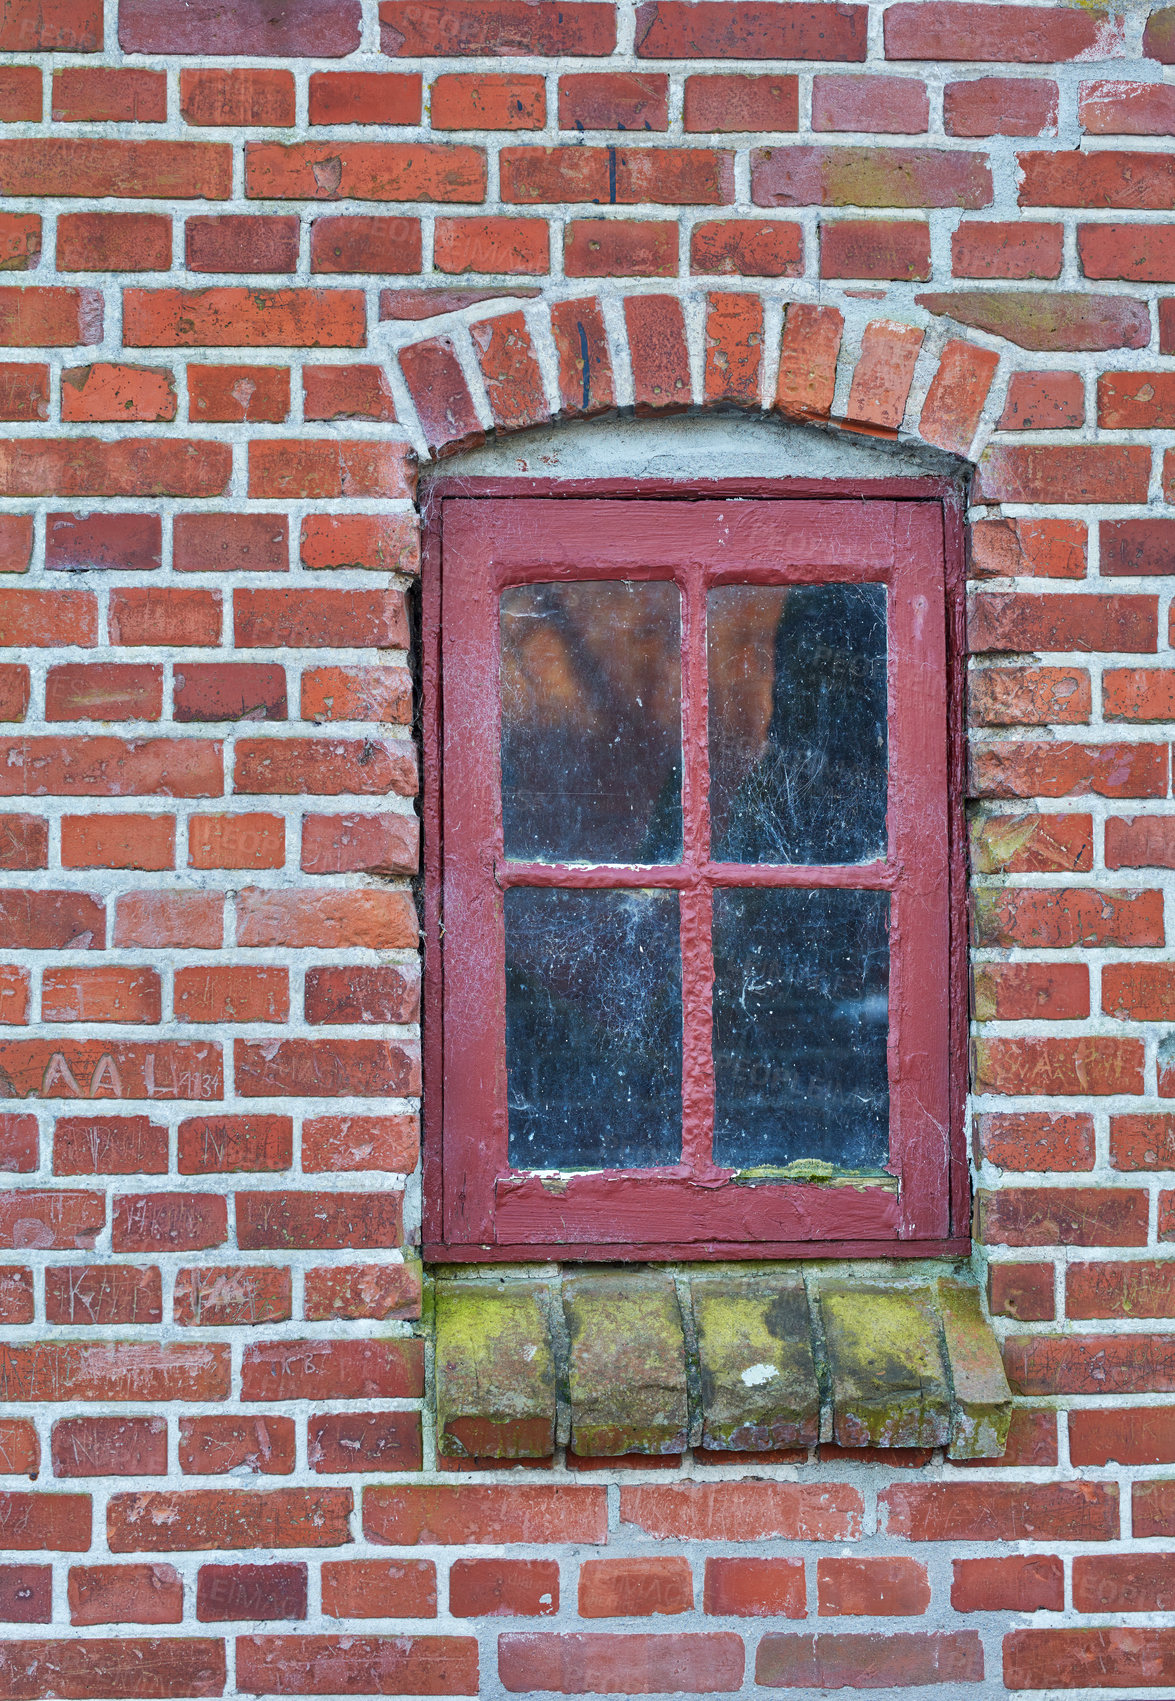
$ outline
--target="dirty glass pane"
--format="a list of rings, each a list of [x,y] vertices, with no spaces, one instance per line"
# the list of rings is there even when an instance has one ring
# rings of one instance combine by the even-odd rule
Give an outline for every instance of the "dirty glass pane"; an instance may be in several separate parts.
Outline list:
[[[501,596],[502,799],[506,856],[524,860],[629,863],[676,861],[682,846],[681,769],[680,598],[676,585],[663,582],[590,581],[534,584],[507,589]]]
[[[716,1074],[715,1162],[741,1168],[816,1159],[844,1168],[874,1168],[888,1159],[887,1011],[889,894],[856,890],[720,889],[714,893],[714,1058]]]
[[[507,1090],[510,1164],[517,1169],[631,1167],[678,1162],[681,1149],[682,1038],[681,973],[677,894],[669,891],[602,891],[516,888],[505,893]]]
[[[751,863],[848,864],[886,854],[887,703],[885,587],[880,585],[829,584],[788,587],[730,585],[712,590],[708,600],[708,630],[711,841],[715,860]]]

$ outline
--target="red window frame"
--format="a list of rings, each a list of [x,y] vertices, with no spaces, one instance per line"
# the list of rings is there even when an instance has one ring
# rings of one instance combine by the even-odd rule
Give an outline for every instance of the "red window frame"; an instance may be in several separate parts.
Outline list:
[[[895,480],[864,485],[732,481],[693,483],[436,480],[428,494],[422,586],[425,875],[424,1254],[435,1261],[600,1260],[923,1255],[966,1250],[968,1196],[963,1130],[966,1030],[961,701],[962,539],[957,492],[943,480]],[[696,974],[685,1001],[684,1161],[676,1166],[551,1178],[510,1171],[506,1153],[503,890],[517,884],[574,887],[675,887],[682,892],[683,958],[715,886],[859,886],[891,893],[890,1042],[892,1184],[735,1183],[709,1159],[713,1108],[709,986]],[[499,592],[509,584],[607,577],[673,579],[683,593],[683,864],[653,869],[569,869],[504,861],[500,797]],[[889,620],[889,851],[871,865],[814,869],[709,863],[704,613],[707,590],[719,583],[816,583],[824,580],[886,583]]]

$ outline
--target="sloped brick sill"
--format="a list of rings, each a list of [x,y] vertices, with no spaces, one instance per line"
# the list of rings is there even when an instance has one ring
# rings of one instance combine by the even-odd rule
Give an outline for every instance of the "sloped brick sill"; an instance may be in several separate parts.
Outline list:
[[[973,1284],[942,1264],[918,1273],[831,1263],[816,1267],[591,1270],[575,1267],[502,1273],[438,1272],[431,1283],[438,1449],[449,1460],[547,1458],[564,1441],[579,1458],[679,1454],[688,1445],[706,1452],[759,1455],[829,1443],[850,1448],[944,1448],[951,1459],[995,1457],[1003,1454],[1013,1407],[998,1347]]]

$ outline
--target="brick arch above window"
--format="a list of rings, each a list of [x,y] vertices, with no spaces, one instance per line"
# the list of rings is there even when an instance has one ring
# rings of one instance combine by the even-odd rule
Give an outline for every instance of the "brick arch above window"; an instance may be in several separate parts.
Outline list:
[[[702,290],[546,299],[437,329],[434,325],[398,345],[393,354],[416,422],[421,459],[438,459],[474,447],[489,437],[526,430],[558,420],[582,420],[623,408],[647,416],[707,408],[726,409],[823,425],[855,433],[914,441],[977,463],[995,420],[989,405],[1005,348],[1002,338],[987,337],[988,347],[949,334],[939,321],[917,308],[901,319],[864,313],[859,299],[788,302],[752,291]],[[993,488],[989,499],[1016,499],[1014,489]]]

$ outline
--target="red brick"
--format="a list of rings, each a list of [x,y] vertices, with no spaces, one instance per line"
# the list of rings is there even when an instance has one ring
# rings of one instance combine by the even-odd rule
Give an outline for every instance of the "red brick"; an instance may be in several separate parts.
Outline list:
[[[586,1618],[640,1617],[690,1612],[694,1605],[692,1574],[687,1560],[679,1557],[659,1558],[620,1558],[584,1561],[580,1568],[578,1604],[580,1616]]]
[[[16,814],[0,814],[0,868],[7,870],[29,870],[47,867],[47,823],[40,817]]]
[[[12,1551],[51,1550],[85,1552],[91,1544],[91,1501],[89,1495],[60,1493],[37,1493],[9,1491],[0,1493],[0,1514],[4,1521],[6,1547]]]
[[[1044,725],[1088,722],[1091,714],[1091,698],[1088,672],[1083,668],[1029,667],[974,668],[968,675],[968,698],[971,724],[978,726]]]
[[[286,677],[284,667],[277,663],[201,663],[181,662],[174,668],[174,719],[180,723],[204,723],[222,721],[284,721],[287,715]]]
[[[680,302],[669,296],[627,296],[624,303],[637,414],[649,414],[666,410],[677,411],[689,405],[691,398],[691,383],[684,321]]]
[[[1043,741],[993,742],[972,749],[971,784],[973,795],[999,798],[1022,797],[1057,797],[1090,794],[1112,797],[1165,797],[1167,793],[1167,749],[1163,745],[1135,743],[1083,745],[1058,741],[1051,743]]]
[[[541,76],[503,73],[449,73],[437,77],[430,90],[430,116],[433,130],[508,131],[542,129],[546,120],[544,80]]]
[[[101,295],[95,290],[58,287],[29,288],[0,286],[0,345],[36,348],[93,344],[102,341],[103,311]]]
[[[419,73],[349,72],[312,72],[309,81],[309,118],[312,125],[342,124],[413,125],[420,123],[422,108],[422,80]]]
[[[308,892],[294,890],[246,889],[238,895],[237,944],[246,948],[279,945],[308,945],[327,948],[358,946],[374,949],[408,949],[417,944],[418,930],[414,905],[406,892],[363,889]]]
[[[247,288],[211,286],[203,289],[125,290],[123,310],[123,338],[127,347],[259,346],[282,347],[362,347],[365,341],[365,318],[362,294],[352,290],[318,290],[310,288],[280,288],[261,292]]]
[[[1110,1134],[1111,1163],[1116,1170],[1162,1170],[1175,1168],[1175,1118],[1168,1114],[1143,1114],[1116,1116],[1111,1119]]]
[[[105,1038],[93,1040],[6,1039],[0,1042],[0,1067],[6,1071],[19,1097],[38,1096],[49,1099],[114,1096],[130,1100],[166,1097],[219,1098],[224,1093],[220,1047],[207,1043],[185,1043],[155,1040],[144,1042]]]
[[[1171,209],[1175,204],[1175,161],[1162,153],[1101,149],[1091,152],[1025,152],[1017,155],[1022,176],[1018,199],[1021,206],[1082,207],[1136,211]]]
[[[48,366],[39,363],[18,362],[14,363],[0,363],[0,420],[17,423],[38,423],[47,419],[49,414],[49,397]]]
[[[107,1507],[107,1534],[111,1552],[153,1551],[157,1552],[299,1547],[332,1547],[348,1544],[352,1494],[348,1488],[312,1487],[257,1491],[229,1489],[165,1490],[113,1495]]]
[[[1118,1463],[1129,1466],[1175,1463],[1175,1408],[1169,1406],[1132,1408],[1119,1406],[1115,1409],[1098,1408],[1070,1411],[1068,1415],[1071,1463],[1078,1468]]]
[[[53,1426],[51,1444],[54,1477],[157,1476],[167,1474],[167,1422],[161,1417],[84,1417],[59,1419]]]
[[[1109,56],[1122,44],[1122,24],[1098,9],[1075,13],[1065,6],[987,5],[980,11],[960,0],[904,0],[888,9],[885,18],[885,52],[888,59],[1020,62],[1028,64]]]
[[[133,815],[108,815],[64,816],[62,820],[61,860],[64,868],[102,867],[153,870],[169,869],[175,866],[175,818],[171,816],[150,816],[137,813]]]
[[[1031,1020],[1080,1020],[1089,1016],[1089,985],[1087,968],[1080,964],[984,963],[975,965],[973,976],[973,1017],[976,1021]]]
[[[922,221],[874,220],[823,221],[820,227],[820,275],[825,278],[845,278],[911,281],[927,279],[930,274],[930,227]]]
[[[523,314],[516,313],[477,323],[471,327],[471,337],[478,360],[495,424],[502,430],[520,429],[542,422],[549,414],[542,377]]]
[[[178,1574],[170,1564],[150,1565],[99,1565],[70,1567],[68,1579],[68,1597],[71,1624],[78,1627],[121,1623],[154,1624],[181,1624],[183,1616],[183,1586]]]
[[[401,369],[415,407],[421,427],[431,449],[455,450],[474,445],[483,439],[484,433],[450,338],[442,337],[413,345],[400,353]]]
[[[184,1417],[179,1420],[179,1462],[185,1474],[214,1475],[237,1473],[286,1475],[294,1472],[296,1456],[295,1422],[292,1418],[269,1414],[262,1416],[208,1416],[196,1418]]]
[[[1168,84],[1109,80],[1080,84],[1079,115],[1081,126],[1089,134],[1129,134],[1149,136],[1175,134],[1175,89]]]
[[[192,815],[188,824],[188,866],[199,869],[229,868],[234,869],[281,868],[284,862],[284,822],[281,817],[267,814],[242,813],[231,815]]]
[[[303,368],[303,417],[307,422],[357,418],[391,422],[396,418],[394,402],[383,368],[372,365],[330,366],[308,365]]]
[[[419,569],[419,529],[415,518],[394,514],[377,515],[322,514],[306,516],[302,521],[300,555],[302,565],[312,570],[320,570],[351,567],[386,572],[416,573]]]
[[[704,1609],[707,1615],[722,1616],[803,1618],[806,1610],[803,1560],[779,1558],[708,1557],[705,1562]]]
[[[228,484],[232,454],[228,444],[176,439],[123,438],[113,441],[75,437],[71,438],[32,438],[0,444],[0,493],[12,496],[123,496],[168,495],[200,497],[221,496]]]
[[[411,715],[411,683],[406,670],[394,668],[320,668],[303,671],[301,710],[303,719],[319,722],[348,721],[409,722]]]
[[[732,4],[727,0],[701,0],[693,5],[681,0],[644,0],[637,10],[636,47],[639,56],[648,58],[864,60],[866,51],[866,8],[854,5],[807,4],[785,7],[755,3]]]
[[[461,144],[350,141],[345,143],[319,141],[288,144],[246,142],[245,161],[246,194],[251,198],[320,201],[326,198],[379,201],[481,202],[485,198],[486,164],[482,149]]]
[[[253,440],[249,445],[249,495],[252,500],[268,498],[320,500],[411,497],[415,475],[404,444],[341,438],[318,440]]]
[[[657,73],[599,72],[560,76],[558,87],[558,125],[563,130],[665,131],[668,127],[668,77]],[[689,121],[690,88],[687,84],[686,103],[686,130],[698,128]]]
[[[112,1243],[113,1251],[149,1254],[164,1251],[194,1251],[223,1245],[227,1234],[227,1203],[222,1197],[212,1194],[162,1192],[118,1196],[113,1202]]]
[[[54,70],[52,81],[52,118],[59,122],[108,122],[164,123],[167,117],[167,80],[164,72],[128,67],[85,67]]]
[[[817,1562],[817,1581],[820,1616],[854,1615],[859,1616],[910,1616],[925,1613],[930,1601],[930,1588],[924,1565],[912,1559],[819,1558]]]
[[[0,1173],[30,1173],[38,1169],[38,1125],[35,1116],[19,1113],[0,1113]]]
[[[30,677],[28,667],[22,664],[0,664],[0,720],[12,723],[23,721],[28,710],[30,698]]]
[[[999,422],[999,429],[1018,430],[1053,430],[1080,426],[1084,421],[1084,384],[1081,374],[1074,372],[1021,372],[1011,375],[1005,406]]]
[[[28,1023],[31,984],[28,972],[16,965],[0,965],[0,1024],[22,1026]]]
[[[501,155],[502,200],[524,204],[590,201],[617,204],[650,203],[670,205],[727,205],[734,199],[732,153],[701,148],[609,148],[565,146],[552,148],[528,147],[506,148]]]
[[[1144,304],[1125,297],[1060,291],[1014,292],[976,290],[972,291],[922,294],[915,297],[917,305],[1031,350],[1073,352],[1145,347],[1151,336],[1150,315]],[[1048,456],[1049,450],[995,448],[990,453],[993,460],[1017,457],[1031,465],[1033,456]],[[1052,450],[1053,457],[1069,455],[1075,469],[1085,463],[1098,466],[1105,451],[1083,456],[1081,451],[1066,447]],[[1054,500],[1058,498],[1038,497],[1029,500]]]
[[[691,234],[690,255],[692,272],[754,277],[800,276],[803,268],[803,244],[801,227],[797,224],[771,220],[728,220],[701,223],[694,226]]]
[[[953,1579],[950,1598],[952,1608],[959,1612],[1009,1612],[1062,1611],[1064,1606],[1064,1577],[1062,1559],[1049,1554],[991,1559],[957,1559],[953,1561]]]
[[[105,912],[102,902],[94,896],[75,892],[14,890],[0,891],[0,949],[33,950],[86,949],[101,950],[106,943]]]
[[[200,1023],[285,1022],[289,1014],[288,971],[283,967],[253,968],[235,965],[206,965],[199,968],[176,969],[174,992],[174,1013],[176,1021]]]
[[[761,1684],[828,1689],[849,1686],[886,1687],[980,1681],[984,1674],[982,1646],[977,1632],[906,1632],[882,1636],[859,1634],[766,1635],[759,1645],[756,1661],[756,1681]]]
[[[982,155],[940,149],[845,146],[819,144],[760,148],[751,153],[751,185],[753,205],[763,207],[800,206],[923,207],[979,208],[991,204],[993,191],[989,165]]]
[[[759,406],[763,335],[763,308],[759,297],[753,294],[713,293],[708,296],[705,341],[704,391],[708,402],[725,401],[752,408]]]
[[[291,1279],[289,1270],[244,1266],[222,1266],[177,1271],[173,1311],[175,1323],[181,1327],[203,1328],[253,1326],[289,1321],[291,1314]]]
[[[274,273],[295,271],[298,264],[300,220],[295,216],[248,214],[188,218],[185,228],[185,258],[188,271],[196,273]]]
[[[614,6],[597,0],[584,0],[570,12],[554,0],[493,0],[489,5],[479,0],[382,0],[379,10],[382,52],[409,57],[493,56],[498,57],[606,56],[614,50],[616,39]]]
[[[895,431],[901,424],[923,338],[923,331],[896,321],[875,319],[865,327],[850,390],[847,413],[850,420]]]
[[[1109,429],[1161,429],[1175,422],[1175,374],[1153,372],[1103,373],[1098,380],[1098,423]],[[1119,536],[1129,539],[1135,559],[1146,559],[1151,550],[1171,536],[1172,522],[1160,519],[1103,522],[1101,528],[1103,539]],[[1146,566],[1130,566],[1131,550],[1123,549],[1112,553],[1107,571],[1120,573],[1147,572]]]
[[[517,1543],[536,1545],[569,1541],[600,1545],[607,1540],[606,1490],[596,1485],[501,1485],[466,1484],[459,1486],[415,1487],[367,1487],[363,1499],[363,1530],[369,1541],[400,1546],[416,1544]]]
[[[988,1300],[992,1315],[1010,1316],[1021,1322],[1054,1320],[1055,1313],[1054,1267],[1048,1263],[1030,1264],[990,1264],[988,1274]]]
[[[996,135],[1033,136],[1056,133],[1058,110],[1058,89],[1055,82],[1037,79],[986,77],[970,81],[949,83],[944,88],[944,128],[947,135],[974,138]]]
[[[1109,1318],[1175,1317],[1175,1266],[1166,1261],[1106,1262],[1084,1264],[1070,1263],[1066,1270],[1066,1315],[1072,1318],[1083,1319]]]
[[[545,220],[504,217],[447,217],[436,220],[434,240],[434,264],[439,271],[452,274],[468,272],[519,275],[545,273],[549,267],[548,227]]]
[[[1132,1687],[1137,1683],[1168,1685],[1175,1680],[1175,1633],[1161,1629],[1123,1628],[1062,1628],[1010,1631],[1004,1639],[1003,1680],[1009,1688],[1070,1688],[1099,1686]]]
[[[855,73],[825,73],[814,76],[812,99],[812,129],[817,132],[856,132],[906,134],[922,134],[928,129],[929,105],[926,85],[920,79]]]
[[[238,5],[226,9],[212,0],[165,0],[153,5],[150,0],[121,0],[119,19],[119,43],[125,53],[236,54],[264,57],[344,57],[360,45],[360,7],[357,0],[301,0],[301,4],[275,14],[264,5]]]
[[[50,1623],[52,1618],[52,1568],[48,1566],[24,1565],[0,1565],[0,1623]]]
[[[740,132],[790,132],[798,129],[798,79],[794,76],[752,76],[742,73],[691,76],[686,80],[684,99],[684,127],[687,132],[735,133]],[[663,123],[649,128],[665,128]]]
[[[998,362],[994,353],[953,338],[944,345],[938,368],[929,388],[922,410],[919,431],[925,441],[960,455],[965,455],[977,430]]]
[[[295,120],[295,88],[293,75],[289,70],[257,67],[241,68],[218,67],[203,69],[180,69],[180,107],[184,122],[194,126],[291,126]]]
[[[1148,1021],[1168,1021],[1175,1012],[1175,966],[1161,963],[1112,963],[1104,966],[1102,984],[1102,1007],[1107,1014],[1124,1019]]]
[[[1005,1337],[1003,1348],[1007,1377],[1014,1393],[1050,1396],[1062,1393],[1099,1396],[1116,1393],[1168,1392],[1175,1388],[1175,1337],[1169,1334],[1099,1335],[1036,1334]]]
[[[282,587],[274,589],[239,588],[234,595],[235,642],[242,648],[370,647],[402,649],[408,645],[408,626],[402,591],[343,591]]]
[[[453,1616],[463,1618],[492,1616],[523,1617],[548,1616],[557,1612],[559,1605],[559,1569],[556,1561],[536,1560],[463,1558],[454,1560],[449,1577],[449,1609]],[[667,1562],[650,1561],[654,1565]]]
[[[805,1485],[794,1483],[736,1482],[728,1483],[690,1483],[621,1488],[621,1524],[632,1524],[658,1539],[748,1541],[779,1537],[789,1540],[841,1541],[855,1538],[861,1531],[862,1503],[856,1489],[840,1484]]]
[[[562,412],[571,417],[589,417],[607,410],[614,404],[615,394],[607,335],[598,301],[591,298],[581,298],[551,306],[551,328],[558,359],[558,380]]]
[[[223,895],[218,893],[151,890],[121,894],[117,901],[114,943],[120,946],[137,946],[149,949],[178,948],[219,949],[223,943]]]
[[[0,122],[9,123],[28,122],[37,123],[42,119],[43,105],[42,76],[41,67],[34,65],[8,65],[0,69]]]
[[[252,366],[204,366],[188,365],[187,374],[190,419],[207,423],[235,422],[281,423],[288,417],[290,409],[290,375],[287,369]],[[178,529],[181,522],[203,522],[213,527],[219,520],[228,523],[248,519],[263,527],[271,516],[246,516],[177,515],[176,520],[178,552]],[[282,527],[287,524],[285,516],[280,516]]]
[[[168,369],[96,363],[90,366],[67,368],[62,373],[61,418],[69,422],[146,422],[169,421],[175,418],[177,405],[173,377]]]
[[[174,565],[177,571],[287,571],[289,563],[288,519],[284,514],[218,514],[178,514],[174,526]]]
[[[242,1097],[300,1096],[311,1097],[398,1097],[418,1095],[420,1088],[420,1063],[418,1049],[408,1042],[333,1038],[326,1040],[311,1039],[253,1044],[240,1039],[234,1046],[238,1090]]]
[[[974,1121],[978,1149],[987,1160],[1002,1168],[1013,1171],[1090,1170],[1094,1166],[1095,1144],[1092,1117],[1084,1113],[1060,1114],[1037,1112],[980,1113]]]
[[[782,413],[802,418],[827,416],[831,410],[835,384],[837,358],[843,330],[843,316],[837,308],[793,303],[787,307],[781,344],[776,400],[776,406]]]
[[[1175,279],[1175,226],[1150,225],[1143,227],[1121,223],[1081,225],[1078,230],[1078,252],[1083,276],[1094,279],[1118,279],[1137,282],[1166,282]]]
[[[563,1693],[598,1693],[617,1691],[630,1695],[684,1691],[691,1694],[732,1691],[742,1686],[745,1651],[740,1637],[724,1632],[666,1635],[504,1633],[499,1639],[499,1673],[504,1686],[510,1691],[553,1690]],[[674,0],[661,0],[663,10]]]
[[[1063,231],[1062,225],[1027,221],[1012,223],[962,221],[951,236],[952,272],[955,277],[1025,280],[1058,278],[1061,270]]]
[[[213,1565],[201,1567],[198,1578],[196,1615],[199,1622],[267,1621],[305,1618],[307,1614],[307,1568],[304,1562],[266,1565]]]
[[[203,1638],[178,1638],[105,1637],[93,1639],[6,1641],[0,1661],[0,1684],[33,1695],[67,1695],[95,1698],[133,1693],[133,1686],[149,1681],[177,1695],[212,1696],[222,1693],[226,1677],[224,1643]]]
[[[164,214],[120,212],[68,212],[58,218],[56,257],[59,271],[145,271],[170,269],[172,253],[171,220]]]
[[[130,1323],[158,1324],[161,1320],[161,1278],[159,1269],[104,1263],[91,1266],[54,1266],[46,1270],[46,1317],[48,1322],[72,1326],[106,1326]]]
[[[321,1573],[322,1589],[322,1610],[325,1616],[337,1618],[413,1618],[436,1617],[437,1599],[435,1566],[431,1560],[407,1559],[403,1560],[323,1561]],[[521,1562],[497,1560],[491,1563],[500,1568]],[[480,1563],[475,1561],[457,1561],[455,1565]]]
[[[420,1399],[423,1388],[423,1344],[413,1339],[379,1340],[349,1340],[283,1341],[246,1346],[242,1366],[242,1398],[247,1401],[307,1399]]]
[[[383,967],[315,967],[307,970],[305,994],[306,1018],[309,1023],[347,1023],[415,1022],[419,1014],[419,980],[415,972],[407,972],[396,965]]]
[[[0,140],[0,177],[9,195],[37,197],[191,199],[224,200],[231,188],[231,148],[226,144],[166,140],[134,141],[87,137],[68,138],[40,137],[26,141]]]
[[[37,1477],[40,1465],[40,1445],[36,1428],[32,1422],[26,1419],[0,1419],[0,1444],[6,1475]],[[0,1571],[0,1593],[4,1588],[3,1575]],[[31,1272],[25,1271],[30,1278],[29,1286],[31,1300]]]
[[[985,1243],[1015,1246],[1054,1245],[1100,1246],[1142,1246],[1148,1241],[1148,1197],[1142,1190],[1119,1188],[1005,1188],[1000,1191],[979,1191],[977,1198],[979,1232]]]
[[[1175,1606],[1175,1555],[1142,1553],[1114,1555],[1078,1555],[1073,1562],[1073,1587],[1074,1609],[1079,1612],[1136,1612],[1147,1611],[1170,1612]]]
[[[329,1321],[337,1319],[416,1319],[421,1313],[421,1284],[419,1267],[409,1264],[375,1264],[367,1265],[308,1268],[305,1275],[305,1316],[307,1321]]]
[[[1132,1492],[1133,1533],[1135,1540],[1155,1537],[1169,1537],[1175,1530],[1175,1483],[1168,1481],[1135,1482]]]
[[[97,603],[91,592],[26,590],[13,588],[0,590],[0,638],[8,646],[54,647],[66,644],[93,646],[97,641]]]
[[[628,276],[635,277],[676,277],[678,260],[678,230],[676,224],[666,221],[597,219],[569,221],[565,229],[564,248],[564,270],[568,277],[599,277]]]
[[[275,1693],[284,1688],[296,1693],[326,1695],[342,1684],[345,1693],[419,1693],[452,1695],[476,1693],[478,1685],[478,1644],[473,1638],[405,1636],[302,1636],[251,1636],[237,1638],[237,1667],[240,1684],[250,1693]]]
[[[333,215],[316,218],[311,227],[311,269],[313,273],[350,274],[416,274],[422,266],[421,226],[418,218],[371,215]]]
[[[917,1542],[962,1541],[1100,1541],[1117,1539],[1119,1528],[1117,1485],[1070,1482],[1046,1483],[950,1482],[942,1483],[904,1483],[882,1489],[878,1514],[888,1535]]]
[[[1143,1092],[1143,1042],[1093,1038],[978,1039],[974,1045],[973,1090],[978,1093],[1022,1095],[1111,1095]]]
[[[390,1116],[308,1117],[303,1128],[302,1167],[308,1173],[380,1170],[407,1173],[413,1169],[419,1155],[419,1130],[416,1117],[410,1115]]]
[[[59,1117],[56,1122],[53,1143],[53,1170],[55,1175],[166,1174],[168,1169],[168,1132],[164,1125],[153,1123],[148,1116],[86,1116],[82,1117]],[[60,1019],[47,1015],[48,1020]]]
[[[159,515],[112,514],[99,512],[87,515],[50,513],[46,521],[46,568],[68,570],[79,568],[114,568],[122,570],[148,571],[161,566],[163,537]]]
[[[1175,63],[1175,8],[1168,6],[1154,11],[1146,22],[1143,38],[1143,53],[1165,64]]]
[[[1009,1470],[1056,1466],[1058,1459],[1057,1416],[1055,1410],[1018,1406],[1014,1411],[1003,1457],[951,1462],[950,1470],[988,1470],[994,1468]]]
[[[394,1411],[373,1413],[354,1413],[311,1416],[308,1426],[308,1462],[312,1471],[335,1474],[351,1472],[396,1472],[419,1471],[422,1466],[421,1418],[419,1412]]]
[[[250,1116],[221,1116],[188,1118],[180,1123],[178,1134],[178,1168],[180,1174],[283,1171],[292,1165],[292,1121],[288,1116],[258,1114]]]
[[[348,1250],[355,1252],[378,1248],[398,1248],[401,1240],[402,1196],[391,1190],[374,1194],[336,1191],[318,1193],[246,1191],[235,1195],[238,1244],[242,1250]],[[305,1347],[311,1362],[318,1346],[344,1345],[366,1350],[367,1343],[357,1341],[350,1343],[310,1343]],[[403,1343],[373,1343],[375,1352],[385,1346],[403,1348]],[[307,1376],[313,1372],[313,1363],[308,1361]]]
[[[417,791],[415,755],[397,748],[397,741],[326,739],[309,738],[274,740],[241,740],[236,743],[234,789],[237,793],[330,796],[343,794],[380,795],[392,792],[411,797]],[[0,762],[5,754],[0,740]],[[4,772],[0,766],[0,789]]]

